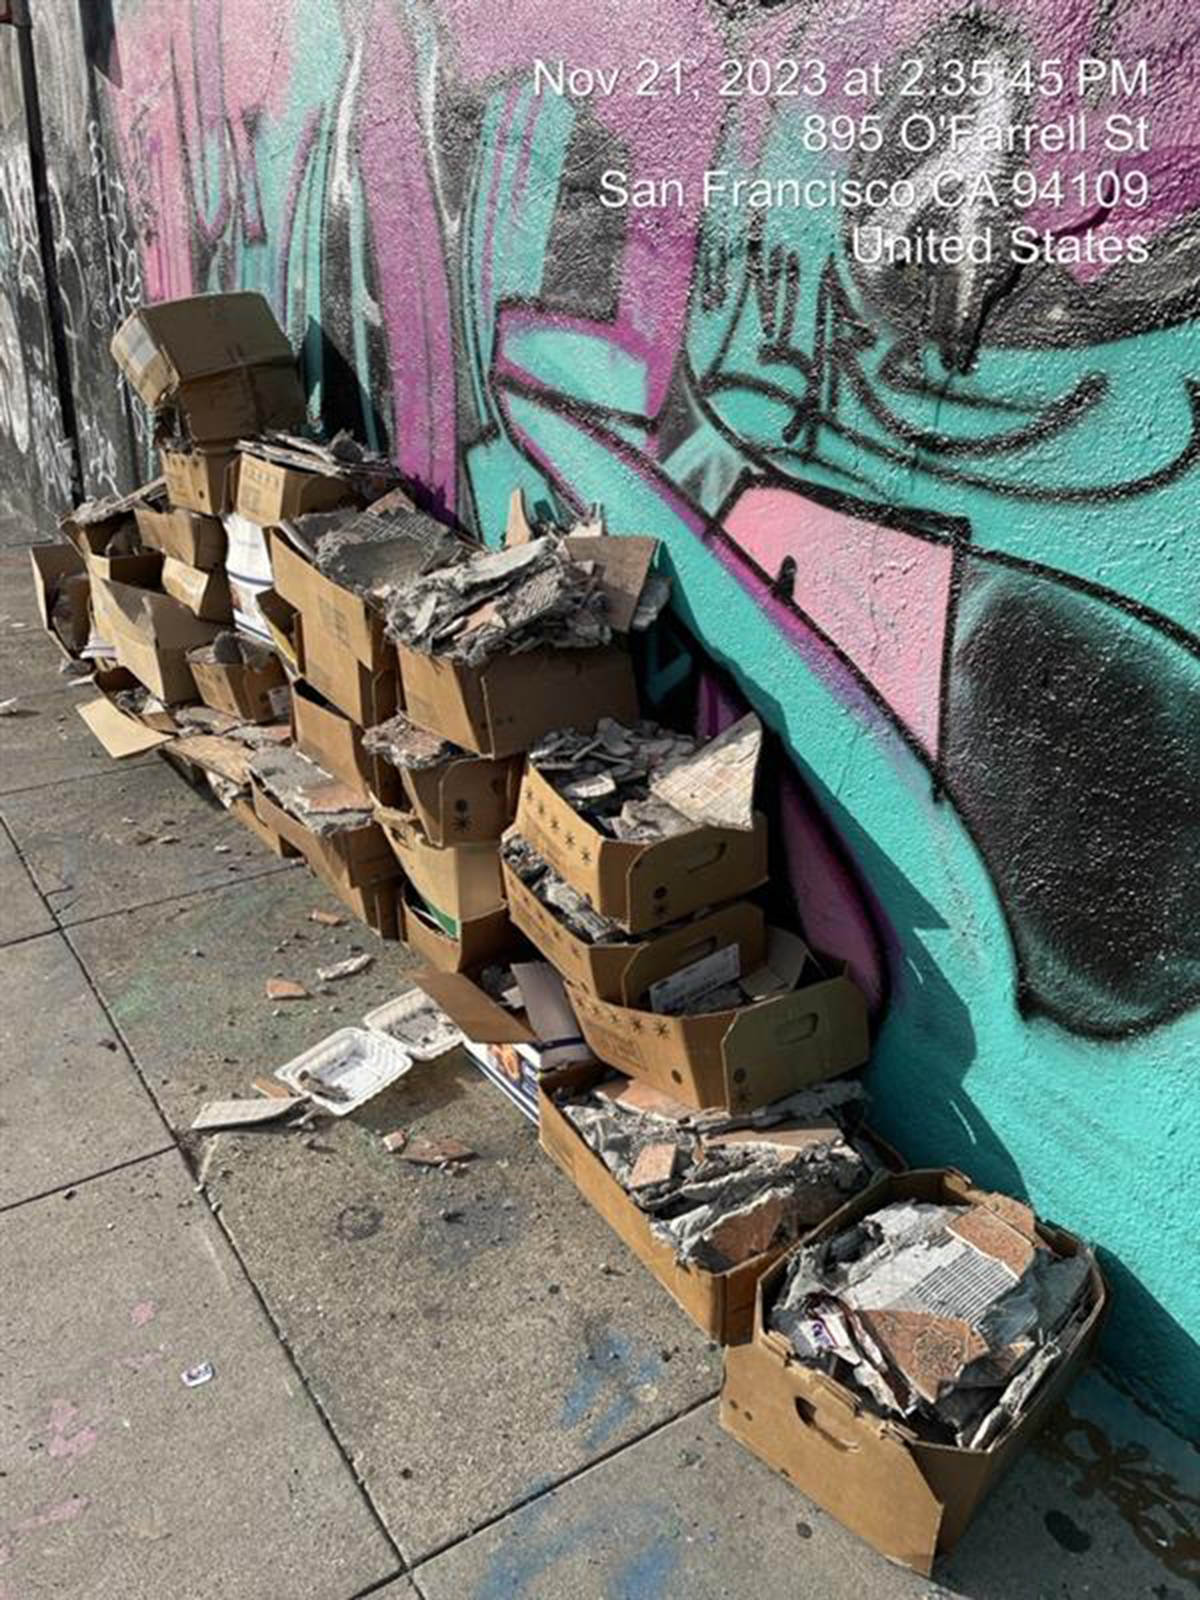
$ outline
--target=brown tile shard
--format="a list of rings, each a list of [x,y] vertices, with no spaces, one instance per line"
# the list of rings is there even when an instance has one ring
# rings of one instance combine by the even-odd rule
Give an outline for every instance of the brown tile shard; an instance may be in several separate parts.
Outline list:
[[[405,1160],[421,1165],[441,1165],[452,1162],[464,1162],[476,1159],[476,1152],[461,1141],[448,1137],[440,1139],[409,1139],[399,1152]]]
[[[383,1136],[384,1147],[391,1153],[399,1153],[404,1151],[409,1141],[409,1135],[406,1129],[397,1129]]]
[[[345,925],[347,919],[344,915],[334,912],[319,909],[315,909],[309,912],[309,921],[328,927],[340,927]]]
[[[630,1175],[629,1186],[634,1190],[666,1182],[673,1176],[678,1154],[677,1145],[664,1142],[645,1146],[640,1152]]]
[[[785,1195],[773,1194],[767,1196],[757,1205],[730,1215],[708,1233],[709,1245],[732,1265],[747,1261],[767,1250],[774,1244],[784,1219],[787,1202]]]
[[[674,1099],[640,1080],[627,1080],[623,1082],[601,1084],[597,1089],[598,1094],[625,1109],[670,1120],[689,1120],[697,1116],[694,1109]]]
[[[983,1206],[975,1206],[949,1224],[949,1231],[964,1240],[982,1253],[1000,1262],[1011,1271],[1016,1279],[1021,1278],[1032,1263],[1036,1247],[1030,1238],[992,1210]]]
[[[294,1000],[310,998],[309,991],[301,984],[292,980],[276,978],[267,979],[265,987],[266,997],[271,1000]]]

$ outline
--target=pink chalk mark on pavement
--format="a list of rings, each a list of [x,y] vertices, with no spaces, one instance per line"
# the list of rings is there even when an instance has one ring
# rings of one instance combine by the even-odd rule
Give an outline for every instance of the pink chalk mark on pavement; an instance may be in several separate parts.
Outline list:
[[[787,489],[751,488],[739,498],[723,523],[731,539],[772,582],[787,556],[795,561],[794,605],[873,688],[934,761],[938,754],[942,660],[948,622],[953,552],[951,546],[854,517],[816,503]]]
[[[82,1459],[90,1453],[98,1441],[97,1430],[91,1426],[75,1427],[79,1414],[78,1409],[68,1401],[57,1400],[52,1403],[50,1415],[50,1439],[48,1447],[49,1455],[55,1459],[73,1462]]]
[[[144,1301],[136,1304],[132,1307],[130,1314],[132,1325],[137,1328],[143,1327],[153,1320],[158,1310],[153,1301]]]

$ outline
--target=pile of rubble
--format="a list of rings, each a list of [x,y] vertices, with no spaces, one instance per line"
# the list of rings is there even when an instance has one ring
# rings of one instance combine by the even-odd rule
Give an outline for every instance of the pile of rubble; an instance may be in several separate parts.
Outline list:
[[[80,713],[115,758],[159,750],[280,856],[299,858],[381,940],[406,940],[420,964],[416,987],[256,1082],[262,1098],[206,1106],[197,1131],[351,1114],[419,1062],[434,1062],[458,1044],[539,1129],[542,1146],[704,1329],[729,1348],[722,1421],[844,1516],[859,1444],[830,1456],[792,1390],[810,1380],[845,1388],[847,1413],[904,1426],[905,1436],[1000,1457],[1087,1353],[1105,1296],[1090,1255],[1017,1204],[967,1193],[956,1174],[895,1175],[901,1161],[864,1126],[866,1095],[854,1074],[870,1055],[867,1003],[845,964],[809,947],[796,928],[768,927],[759,897],[769,873],[768,819],[755,807],[764,730],[748,715],[707,740],[644,719],[630,641],[657,619],[670,594],[654,537],[607,534],[599,510],[569,529],[531,523],[515,493],[500,548],[484,548],[417,509],[391,464],[346,435],[312,438],[293,352],[261,296],[230,294],[148,307],[119,330],[112,347],[125,378],[151,411],[163,476],[130,496],[77,507],[63,522],[64,543],[31,553],[42,614],[78,681],[97,690]],[[425,1166],[471,1158],[461,1142],[429,1143],[404,1132],[386,1147]],[[381,946],[320,971],[336,983],[387,953]],[[888,1526],[861,1529],[898,1556]],[[796,1418],[796,1434],[753,1419]]]

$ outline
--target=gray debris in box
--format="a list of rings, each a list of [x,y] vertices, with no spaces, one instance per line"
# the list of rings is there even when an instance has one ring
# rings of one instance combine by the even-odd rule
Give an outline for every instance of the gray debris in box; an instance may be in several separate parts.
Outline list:
[[[286,811],[320,837],[367,826],[373,821],[373,811],[363,806],[361,795],[343,784],[289,746],[268,745],[257,750],[250,762],[250,771],[271,797]]]
[[[579,1094],[559,1096],[559,1108],[651,1222],[653,1234],[672,1248],[679,1262],[718,1272],[792,1242],[868,1183],[880,1166],[870,1146],[856,1137],[867,1102],[861,1084],[844,1078],[817,1085],[744,1117],[690,1109],[642,1083],[617,1077]]]
[[[389,504],[386,500],[362,512],[354,513],[322,533],[315,544],[315,563],[322,574],[347,589],[382,604],[430,572],[454,560],[461,543],[448,528],[408,504]]]
[[[365,731],[363,738],[363,748],[368,754],[380,758],[398,769],[414,771],[434,768],[467,753],[452,742],[417,727],[401,712],[387,721]]]
[[[633,942],[639,936],[630,934],[609,918],[595,911],[582,896],[563,879],[520,835],[511,834],[502,844],[503,859],[521,882],[534,893],[541,902],[551,908],[572,933],[589,945]]]

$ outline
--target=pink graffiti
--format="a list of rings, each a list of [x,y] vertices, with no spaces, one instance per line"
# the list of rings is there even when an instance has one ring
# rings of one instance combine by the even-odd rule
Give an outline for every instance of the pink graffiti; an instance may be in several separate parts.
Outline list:
[[[51,1435],[48,1448],[51,1457],[73,1463],[86,1457],[94,1448],[98,1441],[97,1429],[89,1425],[77,1427],[76,1420],[80,1414],[77,1407],[64,1400],[57,1400],[52,1403],[49,1422]]]
[[[133,1306],[130,1313],[131,1323],[136,1328],[144,1327],[154,1319],[157,1313],[157,1309],[153,1301],[142,1301]]]
[[[852,517],[782,488],[752,488],[742,495],[725,519],[725,529],[769,581],[775,580],[786,557],[795,561],[795,605],[804,618],[798,626],[814,628],[870,683],[935,761],[938,755],[942,660],[949,615],[953,547]]]
[[[88,1496],[76,1495],[64,1501],[53,1504],[39,1511],[15,1526],[13,1533],[18,1537],[51,1527],[60,1526],[74,1521],[88,1510],[92,1502]]]

